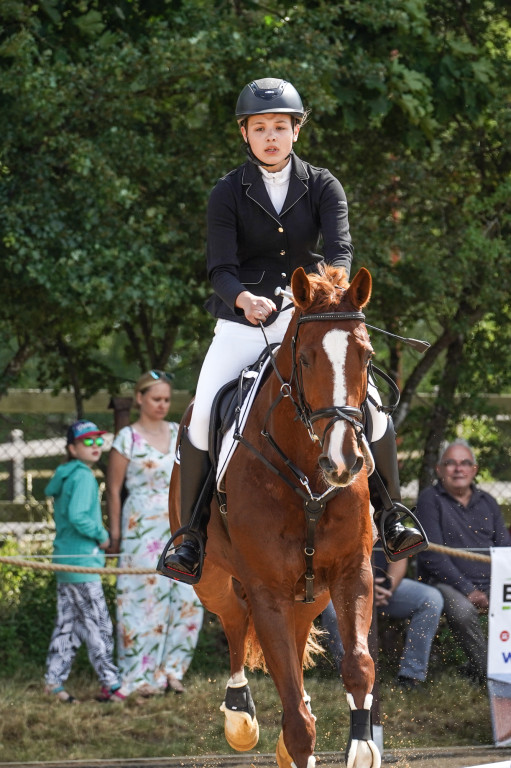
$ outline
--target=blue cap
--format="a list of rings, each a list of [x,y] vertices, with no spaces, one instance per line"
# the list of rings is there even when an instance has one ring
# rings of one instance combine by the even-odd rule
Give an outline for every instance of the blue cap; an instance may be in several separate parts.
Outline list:
[[[100,430],[95,423],[87,420],[78,420],[69,426],[67,433],[67,444],[73,444],[77,440],[96,435],[101,435],[106,433],[106,430]]]

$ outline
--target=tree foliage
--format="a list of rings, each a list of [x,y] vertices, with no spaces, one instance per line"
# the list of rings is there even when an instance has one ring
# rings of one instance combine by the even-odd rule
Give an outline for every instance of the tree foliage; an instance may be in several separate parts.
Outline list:
[[[508,3],[498,0],[379,0],[375,2],[305,0],[289,6],[269,0],[149,0],[105,4],[95,0],[29,2],[5,0],[0,7],[0,257],[2,261],[0,323],[7,342],[2,356],[4,388],[16,382],[28,359],[38,361],[37,382],[89,392],[106,384],[114,389],[116,370],[100,350],[106,337],[114,340],[126,363],[139,370],[173,363],[191,388],[212,326],[201,308],[208,291],[204,270],[205,209],[211,185],[243,158],[232,112],[239,90],[248,80],[273,73],[293,81],[313,115],[301,133],[297,153],[337,174],[347,190],[356,254],[354,268],[368,266],[375,282],[369,321],[396,333],[427,336],[432,348],[419,359],[396,341],[373,334],[379,363],[399,378],[403,394],[395,419],[406,444],[423,445],[421,465],[408,468],[427,482],[441,439],[452,436],[475,404],[473,393],[509,389],[508,316],[510,200],[510,32]],[[435,394],[417,408],[414,397],[424,388]]]

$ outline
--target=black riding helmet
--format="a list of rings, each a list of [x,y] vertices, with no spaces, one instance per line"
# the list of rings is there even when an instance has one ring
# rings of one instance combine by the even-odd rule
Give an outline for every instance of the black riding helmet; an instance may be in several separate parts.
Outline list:
[[[293,118],[293,125],[303,119],[305,112],[300,95],[291,83],[281,79],[273,78],[264,78],[250,82],[245,86],[238,97],[235,113],[239,125],[245,125],[248,117],[259,114],[274,113],[288,114]],[[247,139],[245,146],[248,158],[254,164],[259,166],[263,163],[255,156]],[[273,167],[267,163],[265,167]]]
[[[270,113],[283,113],[288,114],[300,120],[303,118],[305,111],[300,96],[292,84],[284,80],[275,78],[265,78],[250,82],[242,90],[238,98],[235,112],[237,121],[241,121],[252,115]]]

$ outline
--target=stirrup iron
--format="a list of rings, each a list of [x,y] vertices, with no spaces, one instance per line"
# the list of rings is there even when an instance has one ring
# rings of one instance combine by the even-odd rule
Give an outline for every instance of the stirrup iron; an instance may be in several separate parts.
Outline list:
[[[203,534],[199,531],[191,530],[189,526],[183,526],[177,530],[175,534],[171,537],[165,546],[158,562],[156,569],[158,573],[171,579],[192,585],[198,583],[201,578],[205,554],[205,546]],[[184,534],[195,539],[199,548],[199,563],[194,573],[191,573],[167,566],[165,561],[170,549],[175,550],[174,543],[175,539],[180,537]]]
[[[429,544],[426,534],[420,522],[415,515],[413,511],[409,509],[401,503],[392,501],[392,506],[386,506],[377,512],[378,517],[376,523],[380,537],[380,541],[386,558],[388,562],[395,562],[417,554],[428,548]],[[398,515],[396,522],[404,526],[403,521],[407,518],[413,521],[414,525],[422,536],[422,540],[412,545],[396,551],[389,549],[386,539],[385,532],[385,523],[389,517],[393,516]]]

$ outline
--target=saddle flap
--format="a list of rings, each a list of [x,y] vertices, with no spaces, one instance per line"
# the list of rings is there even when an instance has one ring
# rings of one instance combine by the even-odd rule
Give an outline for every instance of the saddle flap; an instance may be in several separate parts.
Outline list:
[[[230,447],[225,458],[225,446],[222,452],[222,445],[225,437],[229,432],[233,433],[236,419],[238,417],[239,428],[242,429],[256,393],[265,379],[269,369],[270,353],[266,347],[257,360],[251,365],[244,368],[241,372],[239,377],[230,381],[219,390],[213,402],[210,420],[209,439],[209,453],[213,466],[223,474],[237,444],[230,435],[228,439]],[[271,353],[275,352],[280,344],[270,344]]]

